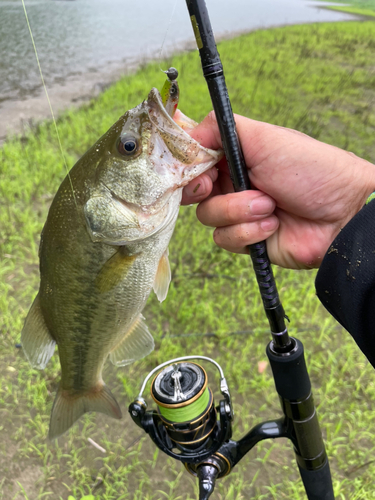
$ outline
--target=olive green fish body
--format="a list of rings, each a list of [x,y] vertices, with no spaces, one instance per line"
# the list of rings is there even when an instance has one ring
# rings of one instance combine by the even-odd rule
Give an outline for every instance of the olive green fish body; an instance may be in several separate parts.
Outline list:
[[[60,187],[53,201],[42,233],[40,249],[40,289],[26,319],[22,335],[23,348],[32,366],[43,370],[58,344],[61,367],[61,382],[52,410],[49,437],[54,438],[64,433],[86,411],[99,411],[121,419],[121,411],[115,399],[102,380],[102,368],[108,356],[115,365],[123,366],[143,357],[153,350],[154,343],[141,314],[152,288],[161,302],[166,296],[170,280],[170,270],[168,260],[168,246],[177,218],[183,186],[218,161],[222,154],[203,148],[189,137],[172,119],[164,108],[158,92],[154,88],[146,101],[127,113],[78,161]]]

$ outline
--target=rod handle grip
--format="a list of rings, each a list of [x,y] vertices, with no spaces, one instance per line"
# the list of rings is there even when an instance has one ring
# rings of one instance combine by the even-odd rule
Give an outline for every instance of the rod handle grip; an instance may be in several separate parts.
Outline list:
[[[332,482],[330,469],[328,459],[326,459],[325,463],[322,467],[317,470],[305,470],[299,466],[300,474],[304,485],[308,500],[335,500],[334,495]]]

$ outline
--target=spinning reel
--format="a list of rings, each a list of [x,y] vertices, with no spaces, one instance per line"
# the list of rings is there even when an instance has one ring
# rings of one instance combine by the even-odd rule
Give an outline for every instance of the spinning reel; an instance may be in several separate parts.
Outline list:
[[[187,470],[192,474],[199,477],[200,483],[200,499],[208,498],[213,491],[216,478],[225,476],[230,472],[231,464],[227,457],[218,452],[224,443],[229,441],[232,434],[231,423],[233,419],[233,412],[229,390],[223,371],[219,364],[210,358],[202,356],[187,356],[174,359],[160,365],[148,374],[135,401],[129,405],[129,412],[135,423],[146,431],[157,446],[166,454],[184,463]],[[223,397],[215,408],[213,393],[208,384],[207,373],[201,365],[191,362],[191,360],[205,360],[214,365],[220,373],[220,391]],[[154,376],[151,386],[151,396],[156,404],[156,410],[146,411],[147,405],[142,395],[148,381]]]
[[[183,463],[188,472],[199,478],[199,500],[207,500],[214,490],[216,479],[228,475],[236,464],[261,440],[285,437],[291,440],[302,479],[309,500],[334,500],[329,464],[318,421],[311,391],[311,386],[305,363],[302,343],[291,337],[289,350],[280,348],[281,338],[276,338],[267,345],[267,354],[272,370],[284,417],[256,425],[239,441],[231,440],[232,432],[233,410],[228,386],[222,369],[214,360],[203,356],[188,356],[170,360],[158,366],[148,374],[142,385],[139,395],[129,406],[129,412],[134,422],[148,433],[153,441],[160,450]],[[215,407],[213,393],[208,384],[207,374],[203,367],[190,360],[203,360],[212,363],[220,372],[220,391],[223,397]],[[156,409],[147,411],[147,405],[143,395],[147,382],[154,376],[151,385],[151,396],[156,404]]]
[[[186,464],[188,470],[195,471],[194,464],[199,464],[215,454],[222,444],[231,437],[231,422],[233,418],[233,412],[228,388],[224,374],[218,363],[208,357],[200,356],[188,356],[171,360],[158,366],[148,374],[136,399],[129,407],[130,414],[135,423],[146,431],[157,446],[168,455]],[[220,390],[223,398],[215,408],[212,390],[208,385],[208,379],[207,374],[203,367],[187,360],[198,359],[207,361],[213,364],[220,372]],[[147,404],[142,396],[148,380],[163,368],[154,378],[151,385],[151,396],[157,406],[157,410],[146,412]]]

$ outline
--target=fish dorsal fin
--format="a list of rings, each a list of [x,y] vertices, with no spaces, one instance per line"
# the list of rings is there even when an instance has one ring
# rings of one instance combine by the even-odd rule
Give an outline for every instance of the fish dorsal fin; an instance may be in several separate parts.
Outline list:
[[[166,297],[168,292],[169,286],[171,279],[171,273],[169,261],[168,256],[169,253],[167,248],[160,260],[155,278],[153,287],[154,291],[158,299],[161,303]]]
[[[33,303],[26,318],[24,326],[21,335],[21,341],[24,353],[33,368],[44,369],[54,352],[56,343],[52,337],[46,325],[40,305],[39,293]]]
[[[119,284],[126,277],[137,256],[138,255],[125,255],[121,246],[118,251],[106,262],[98,274],[95,281],[95,285],[99,290],[101,294],[109,291]]]
[[[121,341],[111,352],[109,356],[112,363],[117,366],[124,366],[142,358],[149,354],[154,348],[154,340],[148,329],[148,328],[144,321],[144,317],[140,314],[125,334]]]
[[[105,384],[101,382],[88,391],[78,395],[74,392],[70,392],[59,387],[52,409],[49,432],[49,439],[55,439],[63,434],[86,412],[94,411],[103,413],[117,419],[122,419],[121,410],[116,400],[111,392]]]

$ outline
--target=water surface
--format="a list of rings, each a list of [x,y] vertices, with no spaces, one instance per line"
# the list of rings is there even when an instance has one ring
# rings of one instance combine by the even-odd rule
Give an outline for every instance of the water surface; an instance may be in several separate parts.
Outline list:
[[[194,41],[185,0],[71,0],[25,0],[26,6],[42,69],[56,109],[60,109],[73,100],[79,100],[79,94],[90,96],[104,84],[118,76],[133,64],[159,55],[164,39],[163,54],[182,47],[189,41]],[[0,0],[0,112],[5,116],[7,124],[12,128],[14,120],[44,115],[47,106],[42,93],[41,80],[22,5],[20,0]],[[336,21],[354,19],[350,15],[325,9],[325,3],[301,0],[206,0],[215,34],[219,36],[264,27],[311,22]],[[0,137],[5,132],[0,129]]]

